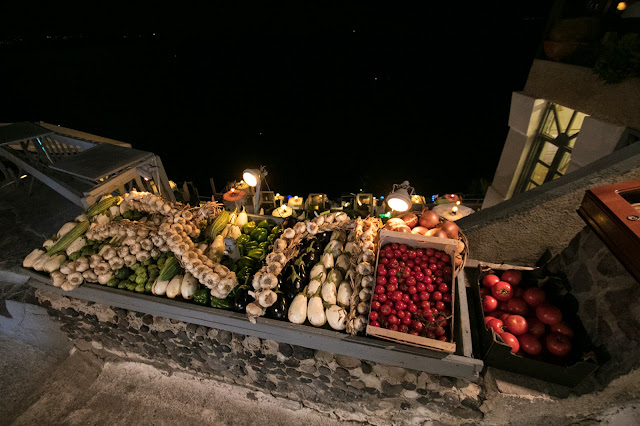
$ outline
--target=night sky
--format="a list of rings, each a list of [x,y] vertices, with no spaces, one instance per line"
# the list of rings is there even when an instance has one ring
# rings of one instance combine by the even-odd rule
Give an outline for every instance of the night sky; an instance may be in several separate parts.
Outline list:
[[[485,2],[470,7],[461,3],[405,2],[229,2],[204,9],[179,1],[170,9],[161,9],[151,3],[109,2],[89,10],[86,2],[69,2],[64,8],[47,1],[0,5],[0,78],[3,83],[0,122],[44,121],[131,143],[134,147],[160,154],[170,179],[194,181],[204,194],[210,193],[208,180],[212,176],[219,191],[229,182],[240,179],[243,168],[263,165],[268,169],[267,184],[272,190],[286,194],[327,193],[331,196],[362,190],[385,196],[393,184],[408,180],[418,193],[475,192],[474,184],[481,179],[491,182],[508,129],[507,122],[512,92],[522,90],[533,58],[537,53],[551,1]]]

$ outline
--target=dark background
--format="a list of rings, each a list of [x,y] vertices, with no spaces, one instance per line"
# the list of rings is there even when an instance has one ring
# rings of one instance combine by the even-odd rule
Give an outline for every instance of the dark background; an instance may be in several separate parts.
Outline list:
[[[208,180],[211,176],[220,192],[229,181],[240,180],[243,168],[263,165],[268,169],[267,184],[272,190],[286,194],[327,193],[331,196],[360,190],[386,196],[393,184],[408,180],[418,193],[426,195],[449,192],[476,193],[492,179],[508,130],[507,122],[512,92],[522,90],[531,64],[538,50],[551,1],[501,1],[470,5],[426,2],[254,2],[218,2],[205,8],[196,2],[176,2],[172,8],[158,8],[157,3],[105,2],[100,6],[88,6],[88,2],[19,2],[0,5],[0,78],[3,83],[0,122],[43,121],[131,143],[134,147],[160,154],[170,179],[194,181],[202,193],[211,193]]]

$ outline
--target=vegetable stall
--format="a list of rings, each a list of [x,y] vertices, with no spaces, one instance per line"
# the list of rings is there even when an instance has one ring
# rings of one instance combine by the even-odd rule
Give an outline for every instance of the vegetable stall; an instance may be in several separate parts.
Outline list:
[[[337,350],[364,354],[404,365],[406,357],[423,357],[427,361],[420,368],[447,375],[460,366],[463,375],[476,377],[482,368],[481,356],[473,354],[471,336],[476,318],[468,314],[467,289],[465,266],[469,252],[467,239],[455,224],[426,209],[419,213],[406,213],[384,221],[376,217],[352,217],[344,212],[323,212],[307,220],[249,215],[243,210],[230,211],[212,200],[195,206],[165,200],[153,194],[134,190],[121,196],[106,195],[82,214],[68,222],[24,259],[22,267],[64,292],[87,292],[115,303],[127,303],[127,297],[143,300],[158,313],[164,313],[164,306],[180,306],[193,311],[198,320],[216,323],[223,318],[223,324],[252,333],[265,333],[264,327],[279,327],[280,338],[303,339],[307,345],[321,347],[336,345]]]

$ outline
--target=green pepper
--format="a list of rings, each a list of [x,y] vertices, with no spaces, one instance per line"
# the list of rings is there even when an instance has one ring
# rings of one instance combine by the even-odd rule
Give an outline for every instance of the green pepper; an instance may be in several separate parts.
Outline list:
[[[147,293],[151,293],[152,288],[155,281],[155,277],[150,277],[145,284],[144,292]]]
[[[250,221],[243,225],[242,229],[242,233],[245,234],[251,234],[251,233],[256,227],[256,222],[254,221]]]
[[[243,247],[243,249],[245,253],[253,249],[258,248],[259,241],[250,241],[246,243],[245,243]]]
[[[267,221],[269,220],[264,219],[263,220],[259,222],[256,226],[259,228],[269,229],[273,226]]]
[[[210,296],[210,305],[215,308],[227,309],[231,309],[233,307],[233,303],[230,300],[217,298],[212,296]]]
[[[120,280],[116,278],[111,278],[106,284],[106,286],[111,287],[116,287],[119,285],[120,281]]]
[[[264,228],[257,228],[252,231],[250,235],[252,240],[254,241],[261,242],[266,241],[267,238],[269,234],[268,230]]]
[[[70,254],[68,257],[69,260],[74,261],[78,259],[82,254],[82,252],[81,251],[77,251],[75,252]]]
[[[256,260],[262,260],[264,257],[266,253],[264,249],[262,248],[257,248],[248,252],[247,255],[249,257]]]
[[[271,234],[277,235],[281,230],[283,228],[279,225],[276,225],[271,228]]]
[[[243,256],[235,262],[238,268],[238,270],[240,270],[245,267],[253,267],[256,263],[256,259],[254,259],[248,256]]]
[[[243,267],[239,269],[236,273],[236,276],[239,281],[243,281],[246,277],[248,273],[250,270],[250,266],[243,266]]]
[[[129,274],[128,280],[132,282],[136,282],[135,281],[137,277],[138,276],[134,273],[130,275]]]
[[[134,282],[130,282],[126,284],[125,287],[128,291],[134,291],[137,286],[138,285]]]
[[[125,289],[127,284],[130,282],[126,279],[120,280],[117,286],[118,289]]]
[[[144,274],[138,274],[135,280],[135,283],[140,285],[140,284],[144,286],[144,285],[148,279],[146,272],[142,273]]]
[[[135,292],[140,293],[144,293],[145,291],[145,286],[146,282],[142,282],[144,283],[138,284],[136,285],[134,289]]]
[[[207,288],[202,288],[204,289],[200,289],[196,290],[193,296],[193,301],[198,304],[202,305],[206,305],[205,306],[210,304],[210,290]]]
[[[270,243],[273,243],[278,237],[278,235],[272,233],[270,234],[269,234],[266,241]]]
[[[236,243],[239,245],[243,245],[251,240],[251,239],[250,235],[246,234],[242,234],[236,239]]]
[[[126,267],[123,267],[114,272],[115,279],[116,278],[120,280],[124,280],[128,278],[132,273],[130,269]]]
[[[81,251],[81,255],[86,257],[90,257],[94,252],[93,248],[90,246],[85,246]]]
[[[268,248],[270,244],[270,242],[269,241],[265,241],[258,244],[258,247],[264,249],[266,252]]]

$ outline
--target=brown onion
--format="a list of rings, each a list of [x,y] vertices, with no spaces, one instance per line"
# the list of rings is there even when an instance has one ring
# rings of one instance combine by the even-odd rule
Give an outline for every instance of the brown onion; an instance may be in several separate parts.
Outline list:
[[[422,226],[415,226],[411,231],[412,234],[421,235],[426,235],[426,233],[430,230]]]
[[[423,210],[419,218],[419,225],[429,229],[436,227],[439,223],[440,219],[437,213],[431,210]]]
[[[390,230],[400,225],[404,225],[406,226],[404,222],[401,218],[389,218],[385,224],[385,229]]]
[[[406,225],[400,225],[393,228],[393,231],[403,232],[407,233],[411,233],[411,228],[410,228]]]
[[[414,228],[417,224],[418,226],[418,217],[415,213],[409,212],[402,214],[401,218],[404,222],[405,224],[411,228]]]
[[[438,227],[446,233],[447,237],[447,238],[454,239],[459,239],[459,228],[454,222],[450,221],[445,221]]]

